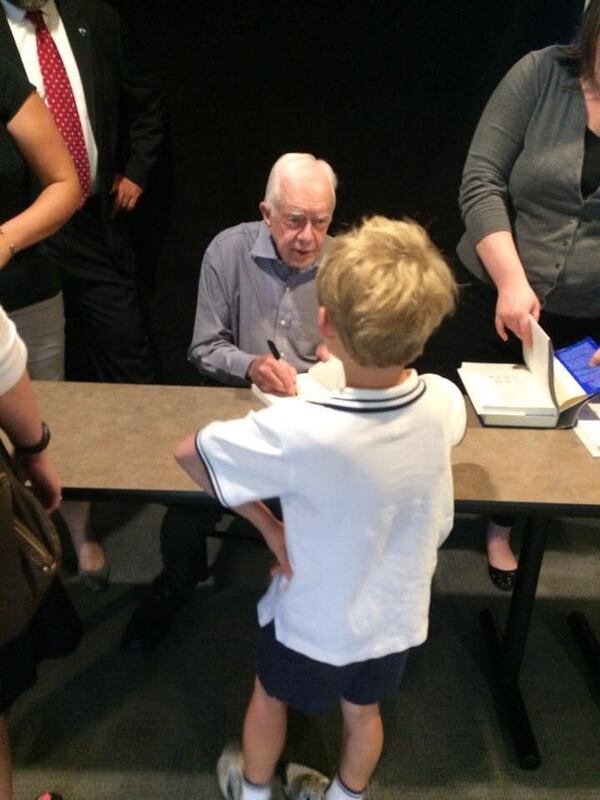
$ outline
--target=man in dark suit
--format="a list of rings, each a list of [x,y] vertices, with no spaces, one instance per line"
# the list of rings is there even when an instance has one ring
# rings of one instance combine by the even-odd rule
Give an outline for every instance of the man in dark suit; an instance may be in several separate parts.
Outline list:
[[[57,45],[73,88],[89,156],[91,191],[83,207],[50,243],[64,280],[67,326],[67,377],[82,380],[152,382],[153,368],[140,313],[134,263],[122,213],[134,210],[158,156],[163,138],[162,104],[139,60],[115,9],[96,0],[1,0],[4,14],[0,14],[0,53],[21,68],[44,97],[46,92],[37,57],[35,25],[24,16],[27,11],[40,10]],[[84,352],[74,346],[80,341],[84,342]]]
[[[22,69],[52,111],[74,159],[84,194],[81,208],[47,244],[61,274],[65,306],[66,330],[66,379],[138,383],[154,381],[154,365],[141,311],[134,257],[127,229],[126,214],[135,208],[158,157],[164,134],[162,103],[139,59],[117,12],[101,0],[0,0],[0,54]],[[106,579],[105,555],[89,531],[87,505],[77,504],[67,515],[79,561],[80,573]],[[64,116],[74,118],[75,134],[64,128]]]

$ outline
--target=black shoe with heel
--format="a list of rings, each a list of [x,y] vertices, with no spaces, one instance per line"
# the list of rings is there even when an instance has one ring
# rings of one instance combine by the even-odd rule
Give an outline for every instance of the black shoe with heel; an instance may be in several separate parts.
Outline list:
[[[513,590],[516,579],[517,570],[504,570],[494,567],[488,563],[488,572],[492,583],[498,590],[509,592]]]

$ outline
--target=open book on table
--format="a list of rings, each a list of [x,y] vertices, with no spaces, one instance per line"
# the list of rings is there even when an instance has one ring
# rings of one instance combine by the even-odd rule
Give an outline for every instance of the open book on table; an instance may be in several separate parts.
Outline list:
[[[473,405],[483,424],[516,427],[567,428],[575,425],[580,410],[589,400],[600,393],[600,368],[588,368],[589,358],[598,346],[593,340],[588,338],[555,353],[550,339],[535,320],[531,316],[532,347],[523,346],[524,365],[463,362],[458,371]]]
[[[307,400],[320,401],[326,399],[332,391],[344,388],[345,384],[345,377],[342,362],[334,356],[330,356],[328,360],[316,363],[305,373],[299,373],[296,378],[297,395]],[[266,405],[270,405],[283,399],[281,396],[264,392],[253,383],[251,388],[254,395]]]

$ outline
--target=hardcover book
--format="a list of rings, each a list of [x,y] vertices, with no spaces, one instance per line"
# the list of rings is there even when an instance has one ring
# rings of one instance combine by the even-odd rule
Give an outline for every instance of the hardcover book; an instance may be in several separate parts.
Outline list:
[[[600,368],[592,368],[588,366],[590,356],[598,346],[590,339],[555,352],[549,337],[531,316],[532,347],[523,346],[524,364],[500,364],[464,362],[458,371],[474,408],[484,425],[516,427],[557,428],[568,428],[575,426],[580,409],[600,392]]]

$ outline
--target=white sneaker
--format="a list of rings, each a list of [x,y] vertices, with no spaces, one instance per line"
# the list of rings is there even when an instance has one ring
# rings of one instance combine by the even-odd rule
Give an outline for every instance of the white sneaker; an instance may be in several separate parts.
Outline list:
[[[319,772],[304,765],[293,763],[288,763],[285,768],[284,775],[284,784],[283,788],[285,796],[290,800],[324,800],[325,796],[325,792],[330,782],[326,776]]]
[[[240,800],[242,795],[243,779],[243,758],[240,745],[238,741],[233,741],[226,745],[221,755],[218,760],[216,768],[218,781],[221,792],[225,800]]]

